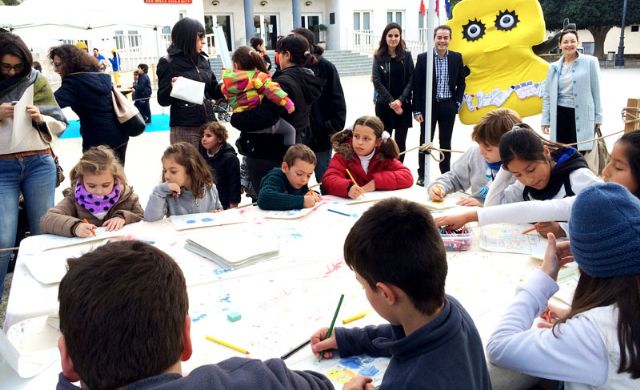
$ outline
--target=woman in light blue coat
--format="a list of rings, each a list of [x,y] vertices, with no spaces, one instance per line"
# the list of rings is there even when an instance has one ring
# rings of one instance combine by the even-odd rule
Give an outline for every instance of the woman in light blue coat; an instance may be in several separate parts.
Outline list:
[[[542,129],[545,134],[550,134],[550,139],[555,142],[569,144],[578,142],[577,149],[583,153],[591,150],[594,142],[586,142],[594,138],[595,129],[600,127],[602,120],[602,113],[600,101],[599,72],[599,63],[595,57],[578,53],[578,37],[576,31],[567,30],[560,35],[558,45],[562,52],[561,58],[549,66],[543,98]]]

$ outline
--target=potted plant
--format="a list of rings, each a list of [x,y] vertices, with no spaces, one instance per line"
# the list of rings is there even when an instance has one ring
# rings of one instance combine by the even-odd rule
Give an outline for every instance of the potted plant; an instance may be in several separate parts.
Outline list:
[[[312,31],[318,33],[318,43],[317,41],[318,46],[323,47],[321,48],[326,48],[326,32],[328,31],[328,27],[323,24],[319,24],[312,27]]]

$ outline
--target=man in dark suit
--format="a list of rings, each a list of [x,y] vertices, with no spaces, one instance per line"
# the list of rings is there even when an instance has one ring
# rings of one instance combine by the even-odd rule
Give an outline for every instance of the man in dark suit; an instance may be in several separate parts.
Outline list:
[[[434,69],[431,120],[431,142],[434,138],[436,123],[439,123],[439,147],[445,149],[451,149],[451,140],[455,117],[461,106],[465,87],[465,72],[461,53],[448,50],[451,37],[451,28],[445,25],[435,28],[434,41]],[[425,144],[425,108],[427,55],[426,51],[418,56],[413,78],[413,105],[414,117],[420,124],[420,144]],[[425,154],[419,153],[418,185],[424,185]],[[440,172],[444,173],[450,170],[450,162],[451,154],[446,151],[444,160],[440,164]]]

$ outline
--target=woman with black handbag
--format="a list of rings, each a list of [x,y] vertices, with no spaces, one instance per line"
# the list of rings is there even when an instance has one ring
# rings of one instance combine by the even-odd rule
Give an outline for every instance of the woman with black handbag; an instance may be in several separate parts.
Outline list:
[[[66,119],[55,101],[52,91],[45,77],[38,71],[32,70],[32,56],[26,44],[16,35],[9,33],[0,33],[0,234],[0,249],[14,247],[18,228],[19,198],[22,192],[24,199],[24,205],[31,234],[39,234],[39,219],[54,203],[54,193],[56,185],[56,167],[48,143],[54,135],[59,135],[66,127]],[[11,255],[10,251],[0,251],[0,287],[4,280]],[[20,101],[24,94],[33,92],[33,99],[25,102],[26,107]],[[26,112],[26,122],[20,122],[21,115],[15,108],[23,108]]]
[[[124,165],[129,136],[121,128],[115,113],[112,98],[112,83],[111,76],[99,71],[99,64],[97,59],[74,45],[66,44],[50,49],[49,56],[55,71],[62,77],[62,83],[60,87],[55,93],[55,97],[60,107],[70,107],[79,117],[83,152],[95,146],[104,145],[109,146],[114,152],[120,161]]]
[[[171,34],[172,43],[167,50],[167,55],[159,60],[157,67],[158,87],[157,99],[160,106],[170,106],[170,143],[189,142],[198,150],[200,142],[200,129],[205,123],[216,120],[211,99],[219,99],[223,97],[216,78],[202,49],[205,43],[205,31],[203,26],[199,21],[189,18],[183,18],[174,25]],[[204,99],[201,104],[188,102],[171,96],[172,88],[178,77],[182,77],[204,83]]]

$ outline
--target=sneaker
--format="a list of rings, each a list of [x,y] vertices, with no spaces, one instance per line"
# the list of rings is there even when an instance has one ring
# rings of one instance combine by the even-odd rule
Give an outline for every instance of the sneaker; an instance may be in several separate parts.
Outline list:
[[[416,185],[423,187],[424,187],[424,179],[421,177],[420,176],[417,180]]]

